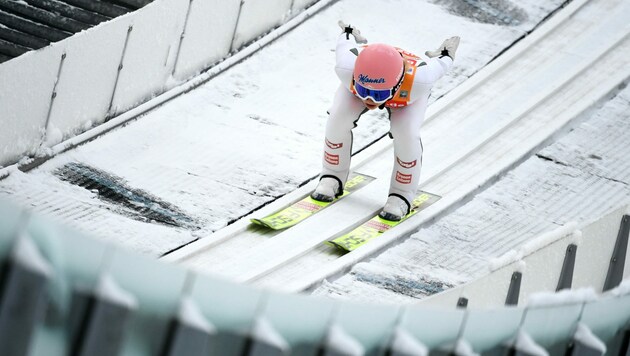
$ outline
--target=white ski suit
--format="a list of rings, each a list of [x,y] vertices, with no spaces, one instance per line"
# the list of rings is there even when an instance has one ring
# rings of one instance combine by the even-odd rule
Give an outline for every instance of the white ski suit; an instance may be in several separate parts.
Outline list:
[[[423,149],[420,134],[420,128],[423,122],[431,89],[434,83],[446,73],[453,63],[452,59],[447,56],[431,58],[411,54],[399,49],[401,53],[407,60],[403,83],[396,96],[385,103],[381,108],[386,107],[390,113],[390,132],[394,142],[394,165],[392,173],[389,194],[404,198],[409,205],[414,198],[418,187],[422,162]],[[353,94],[352,83],[354,65],[358,54],[364,47],[357,44],[353,37],[342,33],[339,37],[336,49],[336,64],[335,71],[341,82],[329,112],[329,117],[326,128],[322,177],[336,177],[344,186],[348,177],[351,160],[352,138],[352,131],[361,115],[367,111],[361,99]]]

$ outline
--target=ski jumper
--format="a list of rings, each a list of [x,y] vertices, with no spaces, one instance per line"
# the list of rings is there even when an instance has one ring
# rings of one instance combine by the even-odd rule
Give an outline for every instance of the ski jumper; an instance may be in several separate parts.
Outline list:
[[[420,127],[424,120],[431,88],[436,81],[443,76],[453,63],[452,59],[447,56],[432,58],[421,57],[398,49],[405,60],[405,74],[400,88],[394,97],[383,104],[380,108],[387,108],[390,113],[390,133],[394,141],[394,165],[391,178],[389,195],[396,195],[403,198],[409,203],[414,199],[419,183],[423,149],[420,134]],[[353,78],[354,65],[358,55],[366,46],[359,46],[352,36],[342,33],[339,37],[336,49],[336,64],[335,71],[341,82],[329,111],[329,117],[326,128],[322,174],[321,177],[334,177],[340,181],[341,186],[345,185],[350,170],[352,143],[352,130],[359,118],[367,109],[360,98],[354,95]]]

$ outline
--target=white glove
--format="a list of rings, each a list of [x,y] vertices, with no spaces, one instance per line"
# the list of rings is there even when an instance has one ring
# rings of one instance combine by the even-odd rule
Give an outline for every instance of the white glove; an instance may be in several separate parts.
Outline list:
[[[360,30],[357,29],[357,28],[345,23],[341,20],[340,21],[339,19],[338,24],[344,33],[350,34],[354,36],[356,42],[360,44],[364,44],[367,43],[367,39],[363,36],[361,34]]]
[[[433,51],[426,51],[425,54],[431,58],[439,56],[448,56],[454,60],[456,51],[458,47],[460,40],[460,36],[454,36],[445,40],[439,48]]]

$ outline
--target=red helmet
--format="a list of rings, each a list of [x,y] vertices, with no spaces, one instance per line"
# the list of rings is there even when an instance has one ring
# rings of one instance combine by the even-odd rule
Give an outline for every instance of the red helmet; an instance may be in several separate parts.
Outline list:
[[[361,51],[355,62],[354,73],[354,86],[358,96],[364,100],[370,98],[376,102],[384,102],[392,98],[400,85],[404,72],[404,59],[397,49],[392,46],[384,44],[371,44]]]

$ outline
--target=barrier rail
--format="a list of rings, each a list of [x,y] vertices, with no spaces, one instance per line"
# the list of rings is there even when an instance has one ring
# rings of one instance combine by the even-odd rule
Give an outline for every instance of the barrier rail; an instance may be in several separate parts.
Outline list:
[[[558,293],[535,293],[535,287],[555,288],[565,244],[577,242],[578,249],[573,287],[582,286],[588,278],[601,273],[602,269],[587,270],[580,266],[599,259],[607,266],[610,258],[600,252],[621,251],[626,228],[619,231],[619,210],[582,229],[581,241],[576,241],[574,225],[544,236],[522,252],[526,267],[518,270],[522,277],[520,288],[514,288],[513,266],[524,263],[507,257],[492,278],[486,278],[434,298],[448,301],[449,307],[422,304],[409,306],[373,305],[260,290],[189,271],[182,267],[117,249],[0,202],[0,347],[3,355],[251,355],[421,355],[434,354],[467,355],[482,354],[558,355],[628,355],[630,333],[630,279],[600,295],[592,289],[564,290]],[[513,305],[482,308],[484,299]],[[589,234],[595,231],[612,233],[589,242]],[[491,279],[499,276],[504,278],[499,284]],[[618,223],[608,224],[614,217]]]
[[[511,251],[492,262],[487,275],[472,282],[429,297],[420,303],[431,305],[455,305],[464,299],[469,307],[489,307],[503,304],[510,305],[524,304],[530,296],[543,291],[553,292],[568,289],[592,288],[598,294],[617,287],[624,277],[630,276],[630,262],[626,263],[630,222],[630,205],[613,210],[596,220],[579,227],[574,221],[535,238],[517,250]],[[488,290],[488,286],[493,286],[492,291]]]

